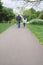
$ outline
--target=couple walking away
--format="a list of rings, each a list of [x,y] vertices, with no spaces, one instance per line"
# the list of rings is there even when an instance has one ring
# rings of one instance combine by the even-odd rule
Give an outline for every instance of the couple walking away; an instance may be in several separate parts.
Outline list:
[[[27,19],[24,15],[22,18],[19,14],[16,18],[18,26],[19,29],[20,27],[20,23],[21,19],[22,19],[24,27],[25,27],[27,20]]]

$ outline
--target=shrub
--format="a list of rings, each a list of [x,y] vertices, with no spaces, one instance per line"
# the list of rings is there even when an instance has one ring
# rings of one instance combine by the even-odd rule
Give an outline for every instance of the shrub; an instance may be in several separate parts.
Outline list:
[[[16,19],[13,19],[9,22],[12,23],[16,23]]]
[[[35,24],[39,25],[43,25],[43,20],[39,19],[34,19],[30,22],[30,24],[34,24],[37,25]]]

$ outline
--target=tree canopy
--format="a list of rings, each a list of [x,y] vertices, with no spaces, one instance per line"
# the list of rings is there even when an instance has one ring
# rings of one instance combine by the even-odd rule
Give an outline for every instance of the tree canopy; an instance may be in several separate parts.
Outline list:
[[[4,21],[2,20],[9,21],[15,17],[15,14],[14,14],[12,9],[5,7],[2,6],[2,2],[0,2],[0,22]]]
[[[43,11],[37,11],[32,8],[31,9],[25,10],[23,14],[24,17],[25,15],[28,21],[29,21],[29,20],[38,18],[39,19],[43,19]]]

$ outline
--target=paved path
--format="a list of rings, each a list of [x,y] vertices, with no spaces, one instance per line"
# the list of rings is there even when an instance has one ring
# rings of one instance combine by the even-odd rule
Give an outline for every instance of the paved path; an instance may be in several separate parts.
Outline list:
[[[43,65],[43,46],[40,45],[39,42],[27,28],[20,27],[22,28],[18,29],[16,25],[15,25],[11,27],[7,30],[1,34],[0,35],[0,65]]]

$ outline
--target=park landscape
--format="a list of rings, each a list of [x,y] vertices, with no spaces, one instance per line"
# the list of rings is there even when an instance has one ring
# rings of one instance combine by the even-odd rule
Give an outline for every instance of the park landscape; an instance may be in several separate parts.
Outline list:
[[[29,22],[27,25],[27,26],[33,33],[34,34],[35,34],[38,39],[39,39],[39,42],[40,40],[43,46],[43,10],[39,11],[34,10],[36,9],[31,8],[23,11],[23,7],[21,7],[21,9],[23,12],[22,16],[23,15],[26,16],[27,20],[27,22]],[[17,23],[16,19],[16,15],[11,8],[9,8],[2,6],[2,3],[0,1],[0,33],[2,33],[4,31],[10,26]],[[18,9],[20,9],[19,7]],[[31,24],[30,22],[31,20]]]
[[[1,57],[0,61],[0,65],[43,65],[43,9],[41,10],[36,10],[32,7],[35,6],[36,7],[41,3],[37,3],[37,1],[34,5],[33,4],[31,8],[27,9],[26,10],[24,6],[29,2],[31,1],[25,0],[26,1],[26,4],[24,3],[25,4],[21,7],[17,7],[17,8],[19,12],[19,14],[18,12],[14,12],[12,8],[10,8],[3,6],[3,2],[1,0],[0,3],[0,53],[1,51],[0,57]],[[22,19],[21,22],[22,23],[20,29],[17,28],[17,24],[16,17],[17,14],[23,15],[21,16],[26,16],[27,20],[26,26],[24,29],[23,26]]]

